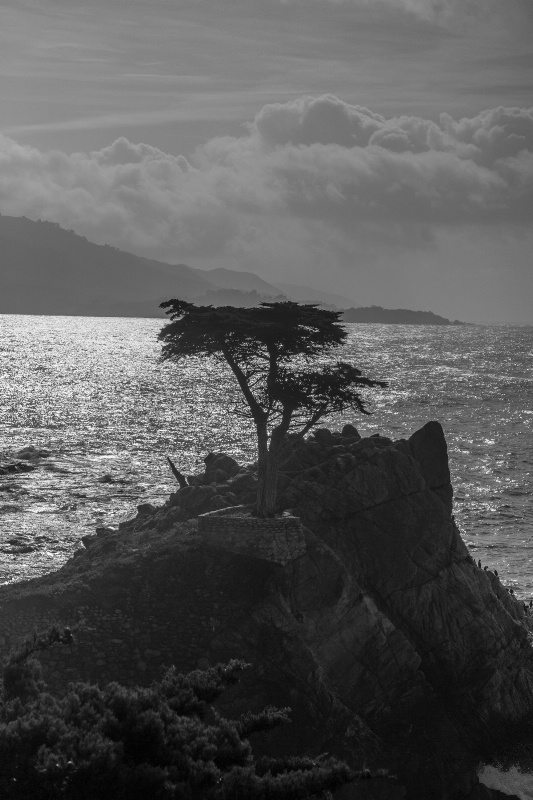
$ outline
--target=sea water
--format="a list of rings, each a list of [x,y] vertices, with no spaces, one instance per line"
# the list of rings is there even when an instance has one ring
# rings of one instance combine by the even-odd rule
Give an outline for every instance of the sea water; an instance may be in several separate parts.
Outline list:
[[[522,800],[533,800],[533,774],[523,770],[518,766],[514,765],[508,769],[504,770],[491,765],[484,765],[479,772],[479,776],[481,783],[492,789],[496,789],[505,794],[516,796]]]
[[[245,462],[255,460],[254,434],[249,422],[231,411],[240,401],[233,377],[222,365],[204,358],[175,364],[161,363],[157,335],[165,320],[0,315],[0,463],[8,461],[21,449],[31,445],[50,454],[30,462],[35,471],[0,476],[0,583],[16,581],[58,568],[80,545],[82,535],[93,532],[96,526],[113,526],[133,515],[139,502],[162,503],[177,486],[165,460],[168,454],[183,473],[200,471],[207,452],[222,450]],[[369,417],[349,413],[330,417],[324,424],[337,429],[352,421],[364,436],[378,432],[396,439],[410,435],[429,420],[440,420],[446,433],[455,495],[453,513],[474,558],[499,572],[503,582],[528,602],[533,595],[533,435],[533,328],[498,326],[420,326],[348,324],[348,343],[329,358],[350,360],[369,377],[389,381],[388,389],[364,392],[373,414]]]

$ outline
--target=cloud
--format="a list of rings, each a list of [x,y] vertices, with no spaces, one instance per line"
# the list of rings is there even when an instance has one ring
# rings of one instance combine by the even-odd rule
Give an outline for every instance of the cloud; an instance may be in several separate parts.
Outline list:
[[[531,20],[533,13],[529,0],[327,0],[334,3],[378,8],[383,7],[396,12],[403,12],[426,22],[441,25],[464,24],[465,20],[479,21],[481,19],[490,19],[494,18],[516,20]],[[286,2],[291,0],[281,0]]]
[[[483,18],[515,16],[519,14],[523,17],[531,16],[531,11],[528,0],[323,0],[331,4],[371,9],[385,9],[398,13],[406,13],[413,17],[432,24],[447,25],[467,20],[465,19],[478,20]],[[292,3],[298,0],[277,0],[282,4]],[[316,4],[319,0],[309,0]]]
[[[365,146],[373,132],[379,129],[385,122],[385,118],[362,107],[349,105],[331,95],[316,98],[309,96],[300,98],[288,103],[266,105],[258,114],[249,129],[253,135],[254,131],[266,145],[280,145],[295,144],[310,145],[319,143],[324,145],[335,144],[349,148],[355,145]]]
[[[367,2],[384,4],[397,9],[399,8],[422,19],[439,23],[446,23],[461,17],[476,15],[481,13],[485,14],[496,5],[489,0],[447,0],[367,0]]]
[[[438,227],[493,226],[529,226],[533,216],[533,109],[495,108],[473,117],[456,120],[443,114],[439,122],[408,116],[386,118],[363,107],[348,104],[330,94],[319,97],[301,97],[284,104],[270,104],[261,109],[242,137],[216,138],[199,148],[190,161],[146,144],[135,144],[122,137],[101,151],[68,155],[55,151],[45,153],[0,136],[0,213],[54,220],[92,239],[169,261],[247,255],[278,227],[286,237],[301,240],[320,228],[322,237],[342,237],[339,247],[349,248],[350,243],[407,248],[427,247]]]

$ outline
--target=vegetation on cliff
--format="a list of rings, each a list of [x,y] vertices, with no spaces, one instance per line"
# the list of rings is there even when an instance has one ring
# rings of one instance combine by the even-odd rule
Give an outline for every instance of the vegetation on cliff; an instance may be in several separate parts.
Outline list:
[[[288,709],[267,708],[260,714],[247,713],[234,720],[224,719],[211,705],[247,664],[237,661],[184,675],[172,668],[148,687],[126,687],[114,682],[102,688],[88,683],[71,684],[65,695],[57,698],[46,692],[39,664],[32,655],[56,642],[69,643],[73,634],[52,629],[45,635],[28,640],[22,648],[12,653],[4,666],[3,701],[0,706],[0,795],[7,800],[147,800],[239,800],[305,798],[355,779],[357,775],[343,763],[329,757],[280,759],[254,758],[248,736],[288,722]]]
[[[382,382],[364,377],[355,366],[342,361],[316,369],[304,366],[317,357],[330,352],[345,341],[347,333],[339,320],[341,313],[319,308],[313,304],[302,305],[292,302],[263,303],[257,308],[247,308],[199,306],[176,298],[161,304],[172,320],[161,330],[159,338],[163,341],[162,359],[177,362],[186,357],[195,356],[215,357],[229,365],[241,390],[243,403],[240,412],[251,418],[256,430],[258,445],[258,469],[257,514],[264,517],[273,515],[276,505],[276,489],[279,460],[288,432],[293,429],[301,438],[326,415],[350,409],[365,414],[369,413],[359,393],[360,389],[387,385]]]

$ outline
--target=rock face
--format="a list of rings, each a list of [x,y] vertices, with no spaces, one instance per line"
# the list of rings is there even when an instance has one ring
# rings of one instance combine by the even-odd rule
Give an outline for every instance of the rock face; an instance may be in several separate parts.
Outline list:
[[[392,444],[383,438],[368,439],[348,448],[351,452],[327,463],[316,477],[313,469],[294,478],[284,493],[303,523],[321,537],[342,560],[356,581],[396,629],[401,631],[420,658],[420,667],[426,679],[448,704],[455,704],[464,724],[482,726],[496,713],[511,722],[518,717],[525,697],[529,697],[533,688],[532,652],[523,607],[510,596],[493,573],[476,568],[451,516],[452,495],[445,440],[440,425],[431,422],[407,440]],[[504,674],[512,674],[512,680],[502,680]]]
[[[533,711],[533,658],[529,617],[493,573],[479,569],[470,556],[452,517],[452,494],[445,439],[440,425],[433,421],[406,440],[394,442],[379,435],[362,439],[352,425],[338,433],[320,429],[304,442],[290,440],[280,481],[280,505],[303,523],[293,558],[270,559],[267,548],[254,548],[254,525],[243,526],[220,541],[208,526],[198,533],[197,515],[253,500],[256,479],[252,467],[242,468],[220,453],[206,459],[206,471],[177,492],[160,508],[141,508],[136,518],[119,526],[119,532],[104,528],[57,574],[22,585],[1,588],[1,631],[7,648],[17,635],[56,621],[71,625],[83,618],[74,646],[43,654],[47,680],[58,688],[67,677],[145,682],[160,674],[161,665],[172,663],[185,670],[238,656],[253,664],[246,678],[223,699],[226,714],[271,704],[292,706],[292,730],[271,737],[282,751],[334,752],[357,766],[388,768],[397,776],[409,799],[478,797],[476,765],[495,730],[514,730]],[[401,797],[396,786],[378,795],[384,798]],[[372,797],[369,789],[352,797]]]

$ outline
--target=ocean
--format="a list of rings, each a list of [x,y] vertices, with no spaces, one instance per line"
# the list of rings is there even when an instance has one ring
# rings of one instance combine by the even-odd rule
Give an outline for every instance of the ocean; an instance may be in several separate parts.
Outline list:
[[[81,545],[81,537],[99,526],[114,526],[136,513],[137,503],[162,503],[177,486],[165,460],[168,454],[183,473],[199,471],[207,452],[220,449],[247,463],[255,458],[253,431],[245,420],[230,413],[238,398],[232,376],[210,360],[196,360],[178,365],[160,363],[157,335],[165,320],[0,315],[0,463],[6,463],[25,447],[43,451],[42,456],[28,461],[34,471],[0,476],[0,583],[18,581],[56,569]],[[335,356],[355,363],[365,375],[390,382],[388,389],[367,392],[373,414],[369,417],[350,414],[333,416],[323,423],[334,429],[352,421],[364,436],[378,432],[396,439],[406,437],[431,419],[440,420],[447,438],[454,489],[455,518],[474,558],[498,572],[506,585],[527,601],[533,597],[533,363],[533,328],[504,326],[422,326],[350,324],[348,342]]]

